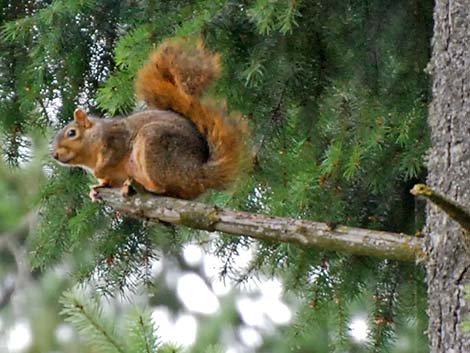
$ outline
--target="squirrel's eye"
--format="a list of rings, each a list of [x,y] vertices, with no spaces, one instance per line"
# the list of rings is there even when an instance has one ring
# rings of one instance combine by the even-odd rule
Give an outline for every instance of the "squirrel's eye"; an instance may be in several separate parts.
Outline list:
[[[67,136],[69,137],[73,137],[76,136],[76,131],[75,129],[71,129],[67,132]]]

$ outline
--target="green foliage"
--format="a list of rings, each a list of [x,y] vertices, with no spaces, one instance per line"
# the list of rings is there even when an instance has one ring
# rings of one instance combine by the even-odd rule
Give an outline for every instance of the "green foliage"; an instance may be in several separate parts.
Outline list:
[[[87,194],[86,177],[83,172],[75,169],[60,169],[56,174],[56,178],[50,179],[43,189],[38,202],[41,206],[40,211],[42,218],[43,226],[39,228],[37,236],[31,239],[31,245],[34,250],[32,261],[32,265],[36,267],[50,266],[60,260],[63,253],[69,251],[79,243],[83,246],[88,242],[92,230],[100,229],[101,220],[98,213],[98,207],[87,200]]]
[[[151,316],[149,311],[143,311],[139,309],[135,309],[126,320],[126,325],[120,328],[112,324],[113,319],[103,313],[102,306],[96,299],[90,299],[86,292],[76,289],[71,291],[65,292],[61,300],[63,307],[61,314],[66,315],[66,320],[72,324],[86,340],[94,352],[113,353],[117,352],[122,353],[158,353],[179,352],[178,348],[168,345],[160,345],[156,336]]]
[[[94,350],[105,353],[126,352],[122,336],[118,336],[112,324],[110,319],[105,320],[101,307],[96,301],[86,299],[85,295],[71,292],[65,292],[61,302],[64,308],[61,313],[67,316],[66,319],[68,322],[72,323],[82,336],[87,338],[87,342]]]
[[[136,309],[132,314],[131,318],[128,321],[130,325],[127,331],[130,336],[128,341],[128,345],[130,349],[129,352],[134,353],[148,353],[157,352],[158,345],[157,343],[157,339],[155,336],[155,329],[153,326],[151,317],[149,311],[141,311],[140,309]]]
[[[205,195],[205,201],[256,212],[414,234],[422,212],[408,194],[409,187],[426,175],[423,158],[429,143],[425,122],[430,86],[424,69],[428,60],[433,2],[429,0],[315,1],[258,0],[254,2],[226,1],[135,1],[131,2],[66,0],[33,2],[21,1],[13,8],[2,3],[0,49],[0,127],[2,156],[10,165],[19,165],[27,160],[33,134],[46,134],[46,126],[64,126],[78,103],[93,112],[105,115],[127,114],[135,108],[133,79],[150,51],[163,39],[176,35],[202,37],[210,48],[222,53],[225,72],[213,91],[227,98],[229,107],[248,116],[252,127],[256,156],[253,171],[235,191]],[[355,303],[366,298],[374,304],[366,307],[372,327],[368,349],[373,352],[392,350],[397,333],[415,330],[416,346],[423,341],[423,278],[414,264],[406,265],[294,246],[220,236],[214,241],[216,252],[226,263],[221,273],[241,282],[260,273],[282,277],[287,290],[303,300],[291,339],[302,345],[312,344],[313,332],[324,335],[318,346],[327,351],[359,350],[349,338],[348,327]],[[69,256],[76,278],[96,280],[101,291],[107,294],[147,281],[150,260],[160,251],[178,254],[181,244],[198,238],[208,242],[206,234],[163,226],[155,227],[123,218],[111,210],[91,203],[87,196],[92,179],[81,171],[46,165],[48,180],[36,203],[42,220],[36,235],[30,242],[33,265],[45,269]],[[240,249],[250,246],[255,248],[254,258],[245,272],[233,267],[233,257]],[[135,333],[141,344],[154,344],[146,334],[148,326],[140,326]],[[69,315],[80,315],[69,306]],[[405,314],[402,307],[414,307]],[[5,204],[0,213],[7,214]]]
[[[105,85],[99,89],[97,99],[99,107],[113,116],[117,113],[127,113],[134,107],[134,88],[133,83],[134,77],[137,71],[142,65],[147,57],[152,47],[150,32],[148,24],[136,28],[120,39],[115,49],[115,57],[116,65],[119,70],[108,78]]]
[[[272,31],[277,30],[283,34],[289,34],[293,32],[293,28],[300,26],[295,17],[300,17],[301,13],[296,9],[301,6],[301,1],[283,1],[259,0],[255,2],[252,8],[247,11],[248,16],[255,24],[260,34],[270,34]]]

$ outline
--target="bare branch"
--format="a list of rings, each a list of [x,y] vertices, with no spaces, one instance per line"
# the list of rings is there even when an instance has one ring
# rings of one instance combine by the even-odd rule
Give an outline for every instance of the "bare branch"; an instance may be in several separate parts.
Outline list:
[[[239,236],[247,236],[258,239],[293,243],[305,246],[312,246],[324,249],[405,261],[412,261],[421,258],[422,239],[399,233],[394,233],[342,226],[332,227],[324,223],[269,216],[220,208],[196,202],[157,196],[149,194],[141,194],[127,198],[123,198],[117,189],[99,189],[99,196],[109,205],[121,212],[139,218],[156,222],[160,221],[210,231],[218,231]]]

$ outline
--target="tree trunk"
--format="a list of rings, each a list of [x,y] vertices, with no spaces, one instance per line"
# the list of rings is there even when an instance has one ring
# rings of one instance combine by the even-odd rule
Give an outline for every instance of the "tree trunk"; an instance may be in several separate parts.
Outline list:
[[[430,66],[430,70],[433,76],[433,101],[430,108],[429,123],[431,128],[432,144],[429,159],[429,186],[455,200],[466,208],[470,207],[470,2],[466,0],[436,0],[434,19],[433,55]],[[469,234],[465,235],[463,229],[434,206],[429,203],[428,210],[427,235],[425,249],[428,259],[426,263],[427,270],[429,330],[428,334],[432,353],[470,353],[470,247]]]

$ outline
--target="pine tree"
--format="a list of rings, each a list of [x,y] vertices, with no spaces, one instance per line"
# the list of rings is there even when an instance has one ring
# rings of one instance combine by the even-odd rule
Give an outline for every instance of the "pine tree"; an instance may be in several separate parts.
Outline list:
[[[87,340],[87,342],[96,352],[143,353],[157,353],[178,352],[179,348],[169,345],[160,345],[155,334],[155,328],[151,319],[150,312],[137,309],[129,315],[127,324],[123,327],[119,331],[103,313],[100,305],[97,300],[89,299],[83,291],[76,289],[69,292],[65,292],[62,301],[64,308],[61,313],[66,315],[66,320],[72,323]]]
[[[432,2],[428,0],[402,1],[379,0],[361,1],[222,1],[134,1],[56,0],[1,3],[2,32],[0,46],[5,54],[0,61],[0,108],[3,157],[10,165],[18,165],[29,158],[31,136],[48,135],[47,127],[58,128],[68,121],[77,104],[94,113],[110,117],[137,109],[132,86],[135,74],[152,48],[165,38],[176,36],[200,36],[210,48],[221,53],[224,60],[224,75],[213,89],[214,94],[227,97],[229,107],[246,115],[251,123],[256,156],[253,172],[229,192],[207,194],[201,200],[246,211],[412,234],[421,229],[423,210],[408,193],[412,185],[425,177],[424,154],[429,145],[426,123],[426,108],[429,101],[429,82],[424,70],[429,58],[429,40],[432,33]],[[392,348],[397,333],[412,316],[417,337],[422,340],[424,320],[423,274],[420,266],[287,244],[256,241],[256,253],[248,272],[241,273],[230,265],[233,254],[243,247],[255,245],[249,238],[230,238],[221,234],[214,241],[216,252],[227,264],[222,273],[243,280],[257,273],[282,277],[288,290],[303,301],[290,342],[311,342],[310,326],[321,325],[320,330],[333,330],[335,339],[326,343],[331,351],[342,351],[351,347],[348,329],[352,307],[360,300],[368,300],[371,329],[370,352],[381,352]],[[177,252],[182,243],[195,239],[206,239],[207,234],[161,226],[154,226],[116,214],[112,209],[91,203],[86,194],[92,178],[81,171],[60,167],[46,160],[48,180],[37,202],[41,215],[41,224],[31,245],[33,265],[44,270],[59,262],[68,254],[74,254],[74,274],[80,280],[98,279],[98,288],[107,295],[149,280],[148,266],[159,250]]]

